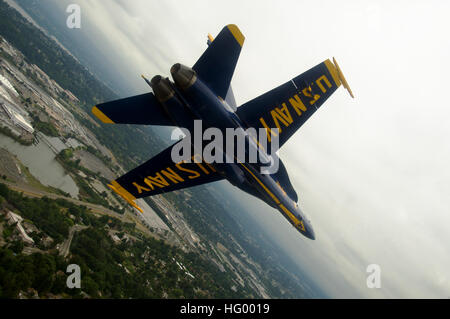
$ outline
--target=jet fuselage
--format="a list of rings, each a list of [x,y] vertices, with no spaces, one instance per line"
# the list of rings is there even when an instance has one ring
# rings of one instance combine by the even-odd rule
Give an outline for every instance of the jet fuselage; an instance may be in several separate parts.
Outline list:
[[[196,75],[193,69],[177,64],[172,67],[171,72],[175,83],[157,76],[150,83],[156,96],[163,106],[164,110],[177,126],[186,127],[192,135],[199,134],[192,125],[193,121],[186,121],[182,116],[183,122],[177,121],[177,114],[181,113],[181,108],[187,108],[192,115],[192,119],[202,121],[203,129],[216,128],[225,133],[227,129],[241,129],[245,139],[245,150],[247,155],[254,150],[260,155],[258,159],[270,158],[265,149],[261,148],[253,138],[245,132],[246,128],[237,115],[231,110],[222,97],[216,96]],[[229,157],[225,149],[216,149],[216,152],[220,152],[224,161],[219,163],[209,163],[232,184],[250,194],[259,193],[269,205],[279,210],[282,214],[297,230],[310,239],[315,239],[315,235],[309,220],[294,201],[290,198],[279,184],[268,174],[261,173],[261,167],[268,163],[259,161],[254,163],[237,161],[229,162]],[[195,150],[202,154],[202,150]]]

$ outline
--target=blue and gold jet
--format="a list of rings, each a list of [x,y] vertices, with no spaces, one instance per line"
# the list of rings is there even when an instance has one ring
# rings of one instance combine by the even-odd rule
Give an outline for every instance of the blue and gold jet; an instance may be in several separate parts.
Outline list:
[[[240,53],[245,38],[235,24],[225,26],[215,39],[208,35],[208,48],[191,69],[178,63],[171,68],[172,82],[167,78],[156,76],[150,81],[143,77],[151,87],[153,92],[101,104],[93,107],[92,111],[103,123],[172,126],[184,128],[192,132],[194,120],[202,120],[204,128],[213,127],[223,130],[227,128],[257,129],[265,129],[268,144],[276,133],[280,148],[336,90],[341,84],[353,95],[337,63],[328,59],[293,79],[266,93],[242,105],[237,107],[230,84]],[[278,172],[270,174],[261,174],[260,163],[241,162],[223,163],[206,163],[200,154],[193,150],[193,161],[172,162],[171,150],[179,141],[148,161],[112,182],[109,187],[142,213],[142,210],[134,201],[136,199],[225,179],[242,190],[262,200],[279,211],[297,230],[310,239],[316,239],[310,222],[297,205],[298,197],[289,179],[286,169],[280,160]],[[249,142],[249,147],[256,147],[259,153],[268,154],[258,143]]]

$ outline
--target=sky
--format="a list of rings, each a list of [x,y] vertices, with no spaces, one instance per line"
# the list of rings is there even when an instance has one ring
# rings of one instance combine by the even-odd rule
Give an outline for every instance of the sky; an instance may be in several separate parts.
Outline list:
[[[149,91],[139,74],[169,76],[169,68],[177,62],[192,66],[206,48],[206,34],[217,35],[224,26],[231,23],[237,24],[246,38],[232,83],[236,99],[239,105],[289,80],[328,58],[336,57],[355,95],[353,100],[341,87],[280,150],[280,156],[285,164],[299,196],[299,205],[310,218],[316,233],[315,242],[304,238],[276,211],[259,201],[250,201],[249,211],[286,251],[292,258],[331,298],[450,298],[450,257],[447,246],[450,241],[450,124],[450,106],[446,95],[447,75],[450,69],[448,32],[450,3],[446,1],[233,1],[173,1],[109,0],[105,1],[65,0],[56,2],[61,9],[69,3],[79,3],[82,11],[82,30],[90,34],[129,86],[140,92]],[[375,263],[381,268],[381,288],[369,289],[366,284],[366,267]]]

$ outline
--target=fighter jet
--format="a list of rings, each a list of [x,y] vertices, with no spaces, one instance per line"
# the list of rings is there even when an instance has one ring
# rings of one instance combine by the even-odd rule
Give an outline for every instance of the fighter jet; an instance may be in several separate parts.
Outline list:
[[[208,47],[192,68],[178,63],[170,69],[173,81],[158,75],[149,80],[143,79],[152,87],[152,92],[100,104],[93,107],[92,111],[103,123],[165,126],[182,128],[186,131],[195,134],[195,122],[201,121],[203,129],[216,128],[224,132],[228,129],[241,129],[246,132],[251,128],[265,132],[267,147],[263,147],[253,135],[244,133],[246,152],[256,150],[260,157],[256,162],[238,160],[215,162],[205,161],[202,151],[192,145],[192,160],[173,161],[173,150],[185,140],[183,138],[151,159],[110,183],[109,187],[139,211],[143,210],[135,203],[136,199],[222,180],[227,180],[233,185],[247,193],[262,200],[280,212],[300,233],[313,240],[316,238],[310,221],[297,204],[298,196],[291,183],[286,169],[280,159],[277,171],[265,174],[261,168],[268,163],[267,159],[277,155],[268,153],[269,147],[276,138],[280,148],[342,84],[353,98],[352,92],[334,57],[332,62],[328,59],[278,87],[237,107],[230,84],[245,38],[237,26],[230,24],[223,28],[216,38],[208,36]],[[221,153],[225,158],[227,152],[219,149],[214,151]]]

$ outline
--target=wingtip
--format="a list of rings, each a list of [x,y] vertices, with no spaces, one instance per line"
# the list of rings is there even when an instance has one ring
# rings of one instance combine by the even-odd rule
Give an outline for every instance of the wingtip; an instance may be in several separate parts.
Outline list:
[[[334,56],[333,58],[333,62],[336,68],[338,75],[338,76],[342,83],[344,87],[348,92],[350,96],[354,99],[355,98],[353,93],[346,79],[335,58]]]
[[[143,213],[142,207],[141,209],[140,207],[136,205],[135,208],[138,209],[138,210],[142,215]]]
[[[131,195],[124,194],[124,191],[117,182],[113,181],[112,184],[116,183],[116,185],[119,185],[119,188],[113,185],[109,184],[107,184],[108,187],[112,189],[115,193],[122,197],[125,201],[133,207],[135,208],[142,214],[144,213],[142,208],[137,205],[134,201],[134,197],[130,198]]]
[[[92,107],[91,112],[102,122],[106,124],[114,124],[114,121],[113,121],[100,110],[97,105],[96,105]]]
[[[234,37],[241,47],[242,47],[245,39],[245,37],[240,30],[236,24],[228,24],[227,27],[230,31]]]

